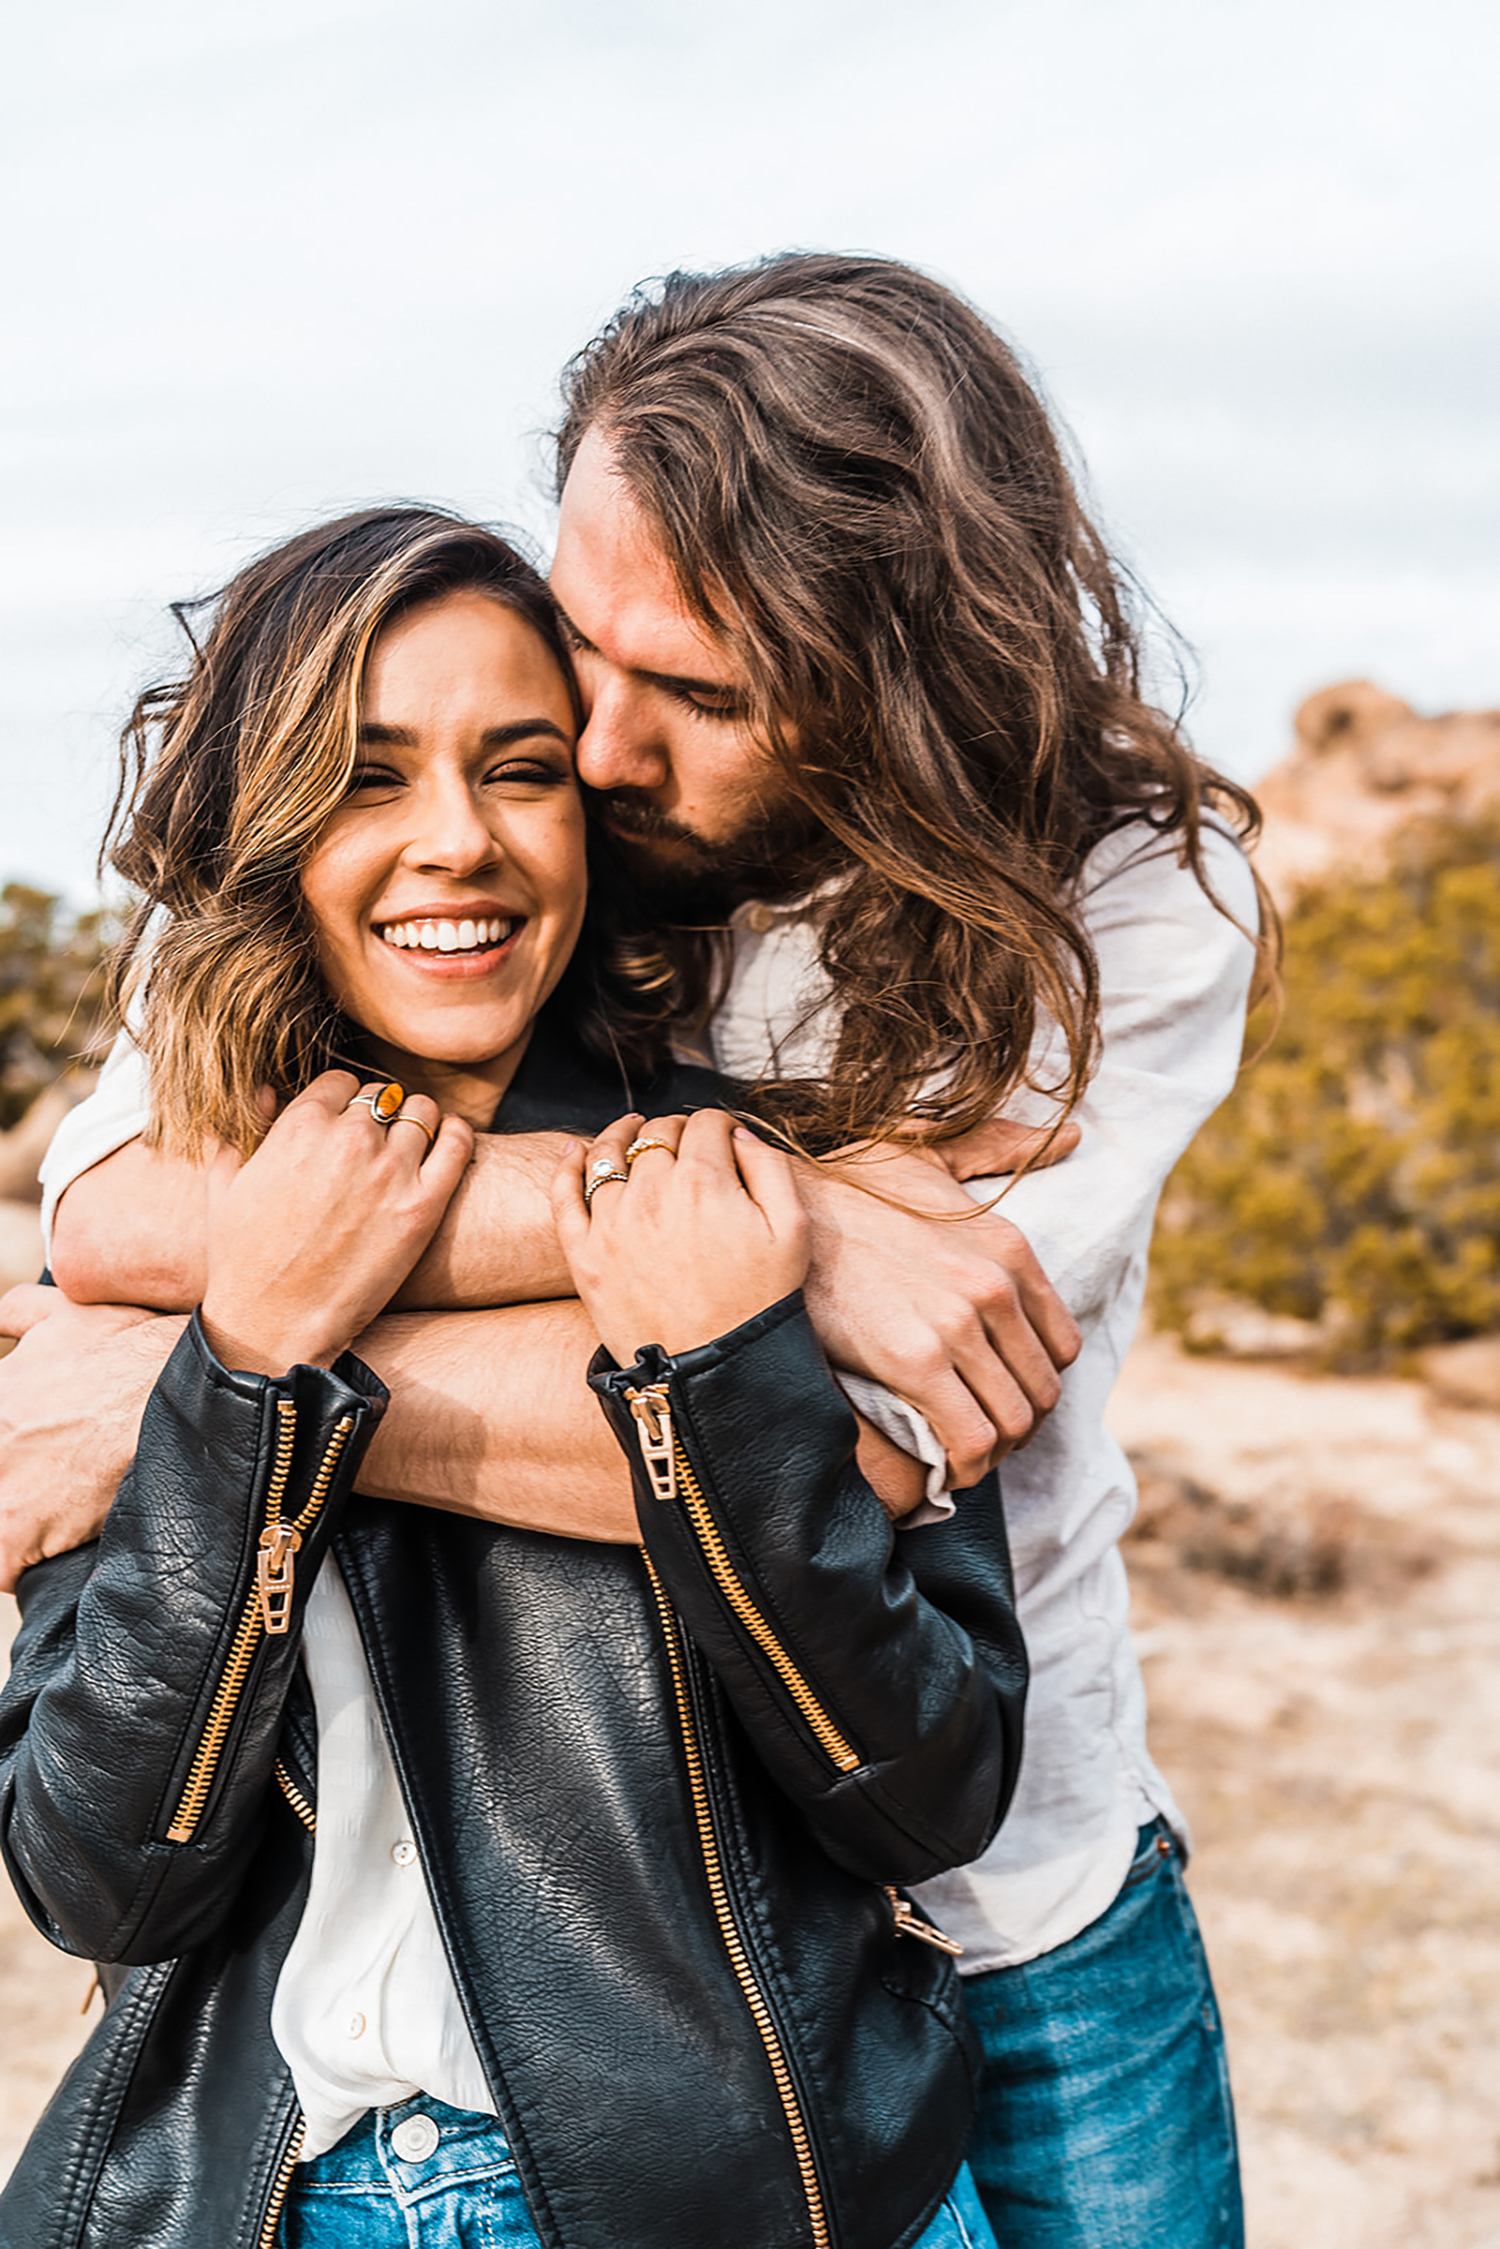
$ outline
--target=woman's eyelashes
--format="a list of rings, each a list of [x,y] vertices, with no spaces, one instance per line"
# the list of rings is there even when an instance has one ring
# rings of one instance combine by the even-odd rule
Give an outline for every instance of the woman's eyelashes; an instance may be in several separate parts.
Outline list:
[[[560,756],[554,757],[508,758],[485,770],[479,777],[479,786],[497,788],[551,788],[568,785],[572,778],[571,763]],[[351,773],[346,788],[348,797],[395,793],[412,785],[412,777],[390,767],[362,761]]]

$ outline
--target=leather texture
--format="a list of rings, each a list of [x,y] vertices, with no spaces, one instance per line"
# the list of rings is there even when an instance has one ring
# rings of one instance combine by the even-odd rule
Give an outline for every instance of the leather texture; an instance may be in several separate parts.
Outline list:
[[[547,2249],[806,2249],[813,2232],[783,2101],[714,1908],[698,1822],[709,1807],[727,1908],[787,2064],[835,2249],[899,2249],[918,2238],[958,2171],[972,2122],[976,2052],[949,1957],[897,1929],[886,1889],[977,1856],[998,1825],[1016,1778],[1026,1673],[994,1480],[962,1499],[953,1521],[895,1536],[853,1463],[855,1428],[796,1297],[702,1350],[592,1377],[637,1474],[641,1535],[678,1621],[679,1676],[641,1551],[562,1540],[360,1497],[353,1486],[383,1395],[357,1360],[273,1380],[225,1373],[191,1326],[152,1396],[137,1460],[98,1544],[26,1572],[12,1674],[0,1704],[0,1840],[22,1900],[52,1942],[106,1963],[107,2009],[0,2195],[2,2249],[255,2249],[297,2120],[290,2078],[269,2034],[270,2001],[305,1899],[312,1843],[273,1778],[278,1758],[313,1801],[315,1727],[297,1646],[307,1587],[331,1540],[351,1595],[458,1990]],[[299,1428],[283,1513],[301,1511],[338,1420],[356,1422],[297,1566],[291,1631],[259,1642],[192,1841],[166,1841],[251,1586],[275,1450],[277,1398],[293,1396]],[[682,1504],[650,1495],[623,1390],[644,1372],[667,1382],[679,1433],[733,1575],[859,1762],[839,1772],[725,1591]],[[555,1026],[529,1054],[496,1127],[599,1126],[624,1109],[703,1105],[716,1083],[698,1070],[631,1090],[599,1074]],[[687,1702],[701,1795],[683,1745]]]

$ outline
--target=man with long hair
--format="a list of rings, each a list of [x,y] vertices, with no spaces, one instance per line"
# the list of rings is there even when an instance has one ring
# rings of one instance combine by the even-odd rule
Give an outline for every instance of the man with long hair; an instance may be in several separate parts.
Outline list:
[[[1032,1674],[1026,1758],[1014,1812],[982,1862],[923,1888],[921,1904],[964,1948],[968,1998],[987,2056],[973,2164],[999,2238],[1043,2249],[1151,2241],[1154,2249],[1232,2249],[1242,2238],[1234,2131],[1218,2012],[1181,1874],[1185,1826],[1149,1755],[1119,1544],[1135,1495],[1102,1413],[1140,1307],[1154,1205],[1172,1163],[1233,1082],[1262,923],[1243,844],[1256,826],[1251,800],[1203,766],[1145,694],[1128,590],[1082,506],[1046,412],[1006,343],[955,294],[911,268],[876,258],[791,255],[715,276],[679,275],[633,299],[569,370],[559,448],[561,513],[553,575],[587,710],[578,767],[636,888],[620,959],[638,989],[802,1151],[817,1254],[808,1297],[830,1354],[867,1376],[870,1411],[923,1461],[938,1511],[999,1457]],[[629,1523],[570,1511],[600,1441],[577,1375],[587,1340],[563,1294],[542,1186],[553,1157],[522,1139],[487,1143],[408,1299],[432,1310],[383,1322],[360,1347],[398,1399],[365,1470],[372,1491],[432,1502],[431,1457],[471,1459],[473,1510],[576,1535],[633,1536]],[[170,1152],[148,1144],[149,1094],[127,1048],[48,1159],[56,1275],[77,1303],[112,1303],[124,1273],[162,1309],[196,1301],[202,1193]],[[7,1332],[33,1329],[4,1384],[11,1566],[88,1534],[77,1499],[56,1505],[62,1393],[85,1347],[99,1498],[154,1368],[156,1347],[118,1313],[89,1315],[14,1297]],[[953,1175],[1024,1165],[998,1211],[980,1208]],[[1082,1140],[1055,1169],[1034,1162],[1069,1119]]]

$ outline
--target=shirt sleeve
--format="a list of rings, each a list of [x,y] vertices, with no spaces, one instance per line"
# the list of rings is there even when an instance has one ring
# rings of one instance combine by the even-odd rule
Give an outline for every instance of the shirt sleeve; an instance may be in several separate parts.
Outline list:
[[[92,1094],[64,1118],[54,1135],[39,1171],[43,1194],[41,1215],[46,1254],[50,1264],[53,1224],[58,1200],[74,1180],[146,1130],[151,1114],[150,1089],[146,1061],[128,1031],[120,1031]]]
[[[1204,860],[1213,896],[1178,859],[1176,841],[1135,824],[1106,839],[1086,864],[1080,917],[1095,949],[1100,975],[1101,1043],[1097,1069],[1075,1114],[1082,1136],[1078,1149],[1061,1164],[1011,1182],[1002,1177],[968,1183],[976,1201],[989,1201],[1024,1234],[1054,1286],[1086,1332],[1109,1311],[1133,1258],[1146,1244],[1160,1191],[1178,1158],[1233,1085],[1240,1060],[1258,906],[1248,862],[1238,842],[1216,823],[1203,829]],[[855,1407],[928,1470],[927,1498],[902,1528],[940,1519],[952,1511],[942,1450],[923,1415],[873,1381],[835,1368],[835,1379]],[[1043,1081],[1066,1065],[1056,1031],[1039,1044],[1037,1076]],[[1041,1123],[1055,1113],[1033,1094],[1007,1110]]]
[[[1063,1301],[1086,1331],[1109,1309],[1130,1258],[1144,1245],[1162,1187],[1180,1156],[1235,1082],[1240,1060],[1258,908],[1248,859],[1228,831],[1205,822],[1202,854],[1213,897],[1178,859],[1175,839],[1132,825],[1106,840],[1087,862],[1080,916],[1096,951],[1100,977],[1102,1048],[1095,1073],[1075,1114],[1082,1136],[1078,1149],[1059,1165],[1017,1179],[970,1182],[976,1201],[998,1196],[997,1211],[1021,1230]],[[1056,1034],[1042,1054],[1042,1071],[1062,1059]]]

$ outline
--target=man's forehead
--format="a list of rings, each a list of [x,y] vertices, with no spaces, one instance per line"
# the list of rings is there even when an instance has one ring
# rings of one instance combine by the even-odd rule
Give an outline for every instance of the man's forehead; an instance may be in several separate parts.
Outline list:
[[[732,679],[736,669],[730,654],[684,606],[669,559],[655,529],[614,466],[606,442],[590,430],[580,446],[564,487],[551,580],[552,591],[574,630],[611,662],[629,670],[694,679]]]

